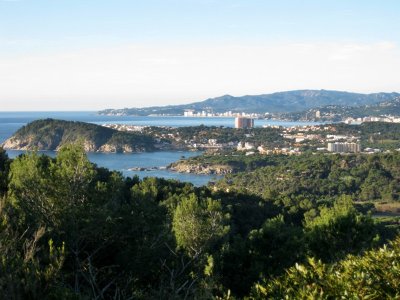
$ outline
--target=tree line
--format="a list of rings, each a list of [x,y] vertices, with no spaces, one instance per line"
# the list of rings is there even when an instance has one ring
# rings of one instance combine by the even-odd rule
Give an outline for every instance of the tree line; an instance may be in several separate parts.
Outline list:
[[[66,145],[52,158],[31,151],[10,161],[4,150],[0,150],[0,294],[6,299],[201,299],[283,298],[288,290],[293,298],[308,295],[336,296],[345,290],[354,294],[396,297],[399,283],[398,268],[382,276],[377,273],[389,264],[398,265],[400,257],[388,255],[398,248],[398,242],[392,242],[383,252],[376,249],[397,235],[397,227],[386,227],[354,205],[353,196],[336,186],[329,197],[319,197],[325,193],[317,193],[314,198],[307,199],[303,182],[299,190],[293,189],[292,197],[286,197],[289,185],[273,188],[260,178],[263,170],[266,177],[271,176],[268,167],[255,174],[264,185],[264,193],[259,186],[253,190],[233,187],[232,182],[223,188],[211,187],[195,187],[191,184],[157,178],[123,177],[121,173],[101,168],[89,162],[82,145]],[[321,156],[289,162],[301,174],[308,163],[313,162],[310,178],[324,178],[330,175]],[[399,156],[366,158],[366,162],[394,174]],[[356,278],[349,278],[353,269],[374,280],[372,285],[366,280],[361,294]],[[356,168],[355,181],[360,172],[356,166],[365,159],[353,160],[349,158],[347,169]],[[293,187],[300,182],[299,176],[291,179]],[[370,270],[367,274],[363,268],[373,259]],[[289,174],[287,164],[278,170]],[[342,166],[341,159],[331,156],[332,160]],[[301,290],[307,284],[316,288]],[[340,283],[337,274],[344,274]]]

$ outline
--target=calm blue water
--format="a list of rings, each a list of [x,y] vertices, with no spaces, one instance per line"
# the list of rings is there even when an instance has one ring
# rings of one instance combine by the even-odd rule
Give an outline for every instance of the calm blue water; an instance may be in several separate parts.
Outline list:
[[[200,152],[187,151],[171,152],[164,151],[162,152],[136,153],[131,154],[111,153],[88,153],[89,160],[99,166],[122,172],[126,176],[132,176],[137,175],[141,178],[148,177],[162,177],[168,179],[172,179],[190,182],[197,186],[206,185],[210,180],[214,181],[221,177],[207,175],[202,175],[181,173],[171,172],[164,169],[161,169],[149,171],[131,171],[130,168],[137,167],[151,168],[152,167],[165,167],[171,163],[177,161],[183,156],[187,158],[190,157],[200,155]],[[25,153],[25,151],[9,150],[7,152],[10,158],[14,158],[19,155]],[[54,157],[57,153],[53,151],[40,151],[40,153]]]
[[[194,117],[147,117],[125,116],[105,116],[97,115],[96,112],[0,112],[0,143],[2,143],[21,127],[30,122],[38,119],[49,118],[87,122],[97,124],[113,123],[120,124],[151,126],[165,126],[176,127],[204,125],[209,126],[217,126],[234,127],[234,118]],[[174,173],[166,170],[144,171],[129,171],[128,169],[134,167],[164,167],[177,160],[183,156],[188,157],[199,155],[199,153],[193,152],[153,152],[149,153],[121,154],[88,153],[90,160],[100,166],[115,170],[121,171],[125,176],[139,175],[141,178],[149,176],[154,176],[174,179],[191,182],[196,185],[202,185],[215,178],[214,176]],[[267,124],[284,126],[305,125],[311,123],[297,122],[289,122],[265,120],[255,120],[255,126],[261,126]],[[22,153],[21,151],[8,151],[9,157],[14,157]],[[43,152],[54,157],[55,152]]]
[[[167,117],[151,117],[129,116],[107,116],[97,115],[96,112],[0,112],[0,144],[9,137],[22,126],[30,122],[38,119],[49,118],[87,122],[97,124],[111,123],[148,126],[168,126],[172,127],[195,126],[202,124],[206,126],[217,126],[234,127],[234,118],[200,117],[185,117],[181,116]],[[284,127],[299,125],[307,125],[311,122],[288,122],[284,121],[260,120],[256,119],[255,122],[255,127],[260,127],[267,124],[271,125],[286,126]]]

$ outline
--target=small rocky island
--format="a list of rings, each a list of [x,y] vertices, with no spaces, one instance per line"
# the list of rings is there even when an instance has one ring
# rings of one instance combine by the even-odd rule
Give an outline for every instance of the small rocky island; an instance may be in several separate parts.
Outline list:
[[[170,170],[181,173],[186,173],[214,175],[224,175],[237,172],[232,166],[221,164],[217,164],[205,163],[201,164],[193,162],[186,160],[181,160],[171,164],[166,168]]]
[[[11,137],[2,144],[3,149],[18,150],[57,150],[65,144],[74,143],[82,143],[86,152],[91,152],[130,153],[151,151],[155,150],[155,140],[150,136],[142,133],[128,132],[122,132],[111,128],[107,128],[99,125],[82,122],[58,120],[52,119],[45,119],[32,122],[22,127]]]

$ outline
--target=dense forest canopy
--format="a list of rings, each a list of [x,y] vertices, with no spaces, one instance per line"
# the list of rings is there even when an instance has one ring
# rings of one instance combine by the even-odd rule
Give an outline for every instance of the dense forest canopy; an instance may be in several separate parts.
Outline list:
[[[388,199],[399,201],[398,186],[400,157],[398,153],[364,156],[313,156],[276,158],[270,165],[253,172],[227,178],[214,186],[197,188],[190,184],[156,178],[126,178],[119,174],[89,163],[82,145],[71,145],[62,146],[55,159],[32,151],[10,161],[4,150],[0,150],[0,294],[6,299],[219,299],[307,298],[331,299],[346,293],[352,298],[395,298],[399,296],[399,241],[394,239],[398,234],[398,222],[372,218],[367,202]]]
[[[347,195],[356,201],[373,201],[377,200],[396,201],[400,200],[400,152],[382,153],[370,155],[360,154],[317,154],[309,153],[299,156],[277,156],[263,157],[263,166],[249,170],[252,172],[244,172],[227,176],[217,184],[219,188],[255,194],[270,200],[274,200],[287,198],[294,199],[301,197],[318,202],[325,201],[331,201],[342,195]]]

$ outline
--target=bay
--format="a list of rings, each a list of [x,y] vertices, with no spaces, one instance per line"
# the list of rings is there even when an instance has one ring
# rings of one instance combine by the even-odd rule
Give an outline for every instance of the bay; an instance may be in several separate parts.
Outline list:
[[[195,117],[173,116],[111,116],[99,115],[95,112],[86,111],[84,112],[0,112],[0,144],[2,143],[21,127],[32,121],[39,119],[50,118],[74,121],[79,121],[92,123],[100,125],[107,124],[122,124],[144,126],[161,126],[178,127],[203,125],[208,126],[217,126],[234,127],[234,118],[228,117]],[[197,186],[201,186],[212,180],[218,179],[214,176],[193,174],[186,174],[171,172],[162,168],[183,157],[190,157],[201,154],[198,152],[192,152],[186,151],[180,152],[164,151],[162,152],[156,152],[125,154],[115,153],[88,153],[89,160],[98,165],[98,166],[122,172],[126,176],[130,176],[137,175],[141,178],[152,176],[190,182]],[[255,119],[255,126],[260,127],[264,125],[274,125],[286,127],[300,125],[308,125],[311,123],[301,122],[274,121],[261,119]],[[156,167],[159,169],[148,171],[131,171],[129,169],[138,167],[149,168]],[[7,150],[8,155],[13,158],[23,153],[23,151]],[[43,151],[43,153],[54,157],[57,154],[53,151]]]
[[[98,165],[98,166],[121,172],[125,176],[138,176],[142,179],[146,177],[162,177],[166,179],[172,179],[181,181],[190,182],[196,186],[206,185],[210,181],[216,181],[221,176],[204,175],[185,173],[179,173],[168,171],[165,167],[183,157],[187,158],[199,155],[202,153],[200,152],[188,151],[164,151],[162,152],[130,153],[126,154],[122,153],[89,153],[87,154],[90,161]],[[13,150],[7,150],[8,155],[10,158],[14,158],[26,152],[27,151]],[[49,155],[51,157],[56,157],[56,151],[39,151],[39,154]],[[145,171],[133,171],[132,168],[145,168]],[[152,170],[148,169],[155,168]]]

